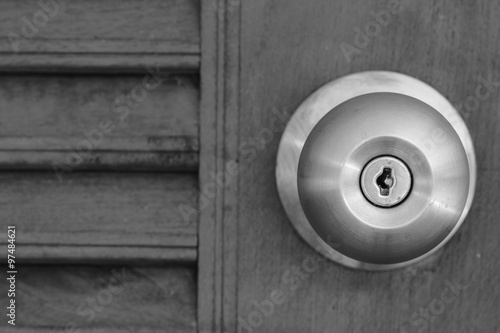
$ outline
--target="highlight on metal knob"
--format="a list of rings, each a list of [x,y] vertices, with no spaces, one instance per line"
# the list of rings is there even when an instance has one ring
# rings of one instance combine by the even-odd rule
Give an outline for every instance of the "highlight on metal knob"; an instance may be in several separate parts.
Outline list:
[[[340,78],[322,87],[302,103],[289,122],[281,140],[278,152],[276,171],[278,191],[288,217],[301,236],[318,251],[334,261],[350,267],[375,270],[398,268],[425,258],[443,246],[456,232],[464,220],[472,204],[476,180],[476,168],[473,144],[465,124],[456,110],[441,94],[425,83],[405,75],[391,72],[363,72]]]

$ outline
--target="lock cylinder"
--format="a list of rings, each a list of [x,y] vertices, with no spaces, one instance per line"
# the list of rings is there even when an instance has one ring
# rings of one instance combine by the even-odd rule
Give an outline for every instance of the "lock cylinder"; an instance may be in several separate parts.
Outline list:
[[[395,157],[389,156],[382,156],[370,161],[364,168],[361,174],[360,181],[360,186],[366,199],[374,205],[380,207],[384,207],[388,208],[393,207],[403,202],[410,193],[412,185],[412,178],[409,170],[405,163]]]

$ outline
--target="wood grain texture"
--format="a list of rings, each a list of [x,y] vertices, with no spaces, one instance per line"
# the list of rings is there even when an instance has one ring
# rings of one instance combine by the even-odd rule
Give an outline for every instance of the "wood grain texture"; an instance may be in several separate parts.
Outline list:
[[[15,1],[3,1],[0,5],[0,19],[4,33],[0,41],[0,67],[2,71],[28,71],[33,69],[53,71],[94,70],[136,71],[140,66],[156,64],[157,60],[165,68],[197,69],[199,65],[200,5],[198,0],[155,0],[141,1],[137,0],[85,1],[50,0],[42,1],[31,0]]]
[[[101,75],[84,76],[48,75],[4,75],[0,81],[0,169],[51,169],[54,163],[60,163],[77,170],[117,169],[134,170],[197,170],[198,156],[199,91],[197,76],[163,74],[157,77],[161,85],[146,72],[142,76],[136,75],[111,76]],[[144,82],[153,89],[144,89]],[[111,125],[105,127],[101,125],[107,121]],[[76,153],[83,159],[75,157]]]
[[[440,332],[497,332],[500,328],[497,305],[500,299],[500,288],[496,282],[500,269],[498,255],[500,183],[500,63],[497,58],[500,51],[499,3],[495,1],[482,2],[441,0],[407,1],[401,14],[391,16],[391,21],[348,61],[339,47],[342,41],[354,45],[355,27],[365,28],[366,24],[375,20],[371,12],[386,9],[389,1],[342,0],[336,1],[322,0],[307,2],[300,0],[257,0],[243,3],[241,23],[240,82],[239,115],[241,125],[239,135],[240,142],[247,142],[272,125],[275,117],[273,109],[283,110],[289,118],[299,104],[320,86],[343,75],[365,70],[387,70],[401,72],[422,80],[432,85],[458,107],[475,93],[483,78],[490,78],[497,83],[487,98],[480,101],[476,110],[464,115],[476,145],[479,177],[475,201],[468,217],[456,236],[430,262],[391,272],[370,272],[356,271],[322,260],[312,272],[290,278],[290,272],[316,256],[315,251],[307,246],[294,231],[281,206],[275,184],[275,160],[281,131],[261,150],[247,144],[239,153],[240,170],[238,200],[237,237],[238,250],[237,315],[232,320],[252,321],[255,325],[249,328],[241,328],[242,332]],[[283,292],[283,303],[274,307],[272,314],[259,316],[256,304],[270,299],[273,289]],[[438,302],[447,288],[447,281],[469,285],[452,302],[440,308]],[[431,319],[424,320],[419,311],[431,311]]]
[[[2,189],[0,199],[4,207],[0,214],[1,228],[6,229],[8,225],[15,225],[17,232],[18,259],[22,262],[56,262],[115,261],[161,260],[196,261],[197,232],[197,176],[189,174],[157,173],[77,173],[69,175],[61,183],[52,173],[20,172],[6,172],[0,174]],[[190,207],[189,213],[183,214],[180,206]],[[6,239],[1,239],[0,244],[6,244]]]
[[[237,154],[238,90],[239,13],[239,2],[228,2],[224,0],[203,1],[202,12],[203,38],[201,79],[202,93],[200,120],[200,146],[199,201],[200,205],[199,228],[198,291],[198,333],[212,333],[235,332],[237,328],[233,319],[237,313],[236,290],[236,235],[238,172],[233,171]]]
[[[122,266],[25,266],[18,272],[16,297],[17,311],[16,325],[14,328],[3,320],[0,324],[0,331],[5,332],[20,332],[24,333],[45,332],[80,332],[84,333],[101,332],[122,333],[137,332],[152,333],[167,332],[180,333],[196,331],[196,314],[195,275],[193,269],[187,266],[126,267]],[[9,289],[3,272],[1,285],[4,290]],[[6,295],[1,294],[2,304],[6,299]]]
[[[169,263],[176,262],[183,263],[197,261],[197,250],[195,246],[181,246],[177,245],[171,246],[166,246],[92,246],[86,245],[82,246],[60,245],[23,245],[16,250],[17,256],[22,259],[23,264],[41,263],[48,264],[95,264],[123,263],[137,265]]]
[[[25,54],[19,53],[14,55],[6,54],[0,54],[0,73],[61,73],[65,74],[69,73],[96,74],[132,74],[143,73],[146,67],[158,67],[162,69],[184,73],[195,73],[199,70],[200,62],[200,55],[154,54],[70,54],[41,53]]]

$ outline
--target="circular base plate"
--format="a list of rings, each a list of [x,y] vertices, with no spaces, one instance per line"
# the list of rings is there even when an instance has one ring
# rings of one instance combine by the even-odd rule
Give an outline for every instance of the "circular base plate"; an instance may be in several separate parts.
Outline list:
[[[379,71],[372,71],[358,73],[346,76],[333,81],[320,88],[301,104],[288,123],[280,142],[277,159],[276,174],[278,191],[283,205],[288,217],[302,238],[311,246],[326,257],[338,263],[352,268],[370,270],[384,270],[400,268],[424,259],[442,247],[456,232],[462,223],[470,209],[474,195],[476,180],[476,164],[473,143],[465,123],[458,113],[448,100],[432,87],[421,81],[400,73]],[[300,155],[305,142],[314,127],[324,115],[340,104],[352,98],[362,95],[376,92],[386,92],[403,94],[420,100],[432,107],[443,115],[453,127],[460,138],[467,155],[470,173],[470,184],[466,204],[458,222],[448,237],[432,250],[424,255],[412,260],[396,264],[382,265],[366,263],[351,259],[335,250],[336,244],[328,244],[319,237],[313,229],[307,219],[300,203],[297,184],[297,173]]]

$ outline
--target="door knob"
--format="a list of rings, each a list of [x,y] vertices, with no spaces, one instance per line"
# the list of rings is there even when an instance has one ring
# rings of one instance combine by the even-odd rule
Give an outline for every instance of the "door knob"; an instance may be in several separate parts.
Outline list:
[[[427,257],[443,246],[456,232],[464,220],[472,204],[476,180],[476,168],[473,144],[466,126],[459,114],[441,94],[427,84],[403,74],[377,71],[353,74],[333,81],[320,88],[302,103],[289,121],[280,142],[277,159],[276,174],[278,191],[286,213],[299,234],[315,249],[334,261],[353,268],[380,270],[402,267]]]

